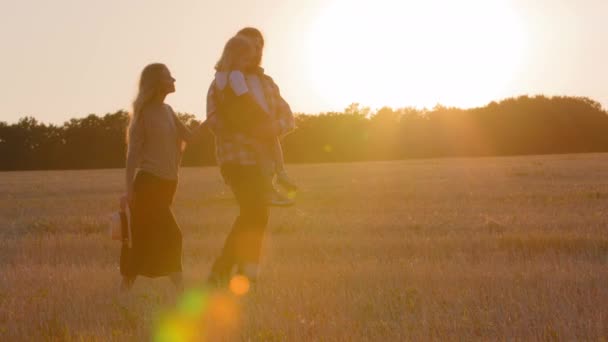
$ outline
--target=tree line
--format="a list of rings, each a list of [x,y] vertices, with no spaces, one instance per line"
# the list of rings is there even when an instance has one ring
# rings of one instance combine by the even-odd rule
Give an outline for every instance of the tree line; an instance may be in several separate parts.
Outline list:
[[[339,162],[441,157],[476,156],[608,152],[608,114],[597,101],[584,97],[570,97],[523,96],[490,103],[483,107],[468,109],[451,108],[439,105],[431,109],[404,108],[394,109],[387,107],[374,111],[354,103],[342,112],[332,112],[315,115],[297,114],[296,119],[297,130],[284,139],[285,160],[292,163]],[[0,123],[0,170],[75,169],[114,168],[125,167],[125,129],[129,115],[124,110],[100,116],[92,114],[83,118],[72,119],[61,125],[44,124],[31,117],[24,117],[14,124]],[[201,139],[187,148],[182,165],[187,166],[213,165],[215,161],[213,135],[206,131]],[[194,127],[201,123],[194,115],[179,113],[179,118],[189,126]]]

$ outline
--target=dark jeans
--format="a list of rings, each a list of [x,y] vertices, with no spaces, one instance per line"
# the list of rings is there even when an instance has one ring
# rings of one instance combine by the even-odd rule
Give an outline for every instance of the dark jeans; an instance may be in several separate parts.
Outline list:
[[[231,231],[226,239],[221,255],[217,258],[212,268],[211,276],[227,279],[231,274],[234,266],[257,265],[259,261],[264,235],[269,219],[269,210],[266,200],[266,178],[260,166],[230,164],[222,165],[222,174],[232,190],[238,203],[240,212],[234,223]]]

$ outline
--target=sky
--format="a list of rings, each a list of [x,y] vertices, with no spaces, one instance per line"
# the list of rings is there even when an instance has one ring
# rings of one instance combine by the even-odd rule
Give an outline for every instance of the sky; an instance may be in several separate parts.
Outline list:
[[[449,106],[469,107],[482,106],[493,100],[525,94],[589,96],[608,109],[608,27],[605,23],[608,6],[607,0],[416,0],[221,0],[161,0],[0,0],[0,74],[0,121],[12,123],[24,116],[32,116],[43,122],[60,124],[71,118],[129,109],[141,69],[150,62],[162,62],[168,65],[177,81],[177,92],[166,99],[176,111],[193,113],[200,119],[205,116],[205,95],[224,43],[242,27],[255,26],[262,30],[266,39],[263,65],[280,87],[283,95],[295,112],[312,114],[329,111],[340,111],[353,101],[375,109],[386,105],[396,107],[431,107],[439,103]]]

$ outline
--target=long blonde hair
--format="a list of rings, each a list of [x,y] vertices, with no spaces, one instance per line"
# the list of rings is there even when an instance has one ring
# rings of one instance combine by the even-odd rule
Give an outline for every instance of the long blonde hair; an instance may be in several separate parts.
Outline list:
[[[243,55],[247,53],[252,53],[254,49],[252,42],[248,38],[241,35],[238,35],[233,37],[226,43],[221,57],[216,64],[215,69],[217,71],[230,71],[234,70],[237,60]]]
[[[126,139],[128,144],[131,135],[135,127],[139,124],[142,110],[148,104],[152,101],[154,97],[158,95],[163,71],[168,70],[167,65],[160,63],[153,63],[146,66],[141,73],[139,82],[138,93],[132,104],[132,113],[130,113],[129,124],[126,133]]]

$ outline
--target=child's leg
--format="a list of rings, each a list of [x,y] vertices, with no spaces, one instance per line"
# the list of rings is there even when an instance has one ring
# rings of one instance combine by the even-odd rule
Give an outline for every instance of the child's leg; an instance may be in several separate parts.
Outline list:
[[[273,142],[271,146],[272,154],[274,162],[274,169],[277,174],[280,174],[285,172],[284,163],[284,159],[282,147],[280,140],[281,139],[277,137],[275,141]]]
[[[274,171],[277,176],[277,183],[284,187],[287,191],[292,192],[296,191],[297,187],[295,183],[287,174],[285,169],[283,152],[280,140],[278,137],[271,146],[274,163]]]
[[[267,200],[270,205],[284,207],[293,205],[294,201],[280,193],[276,189],[274,185],[274,180],[276,169],[276,162],[275,158],[277,145],[274,141],[270,141],[265,144],[257,143],[253,145],[258,157],[258,162],[265,177],[267,192]],[[280,182],[280,177],[278,179]],[[277,144],[278,140],[276,140]]]

